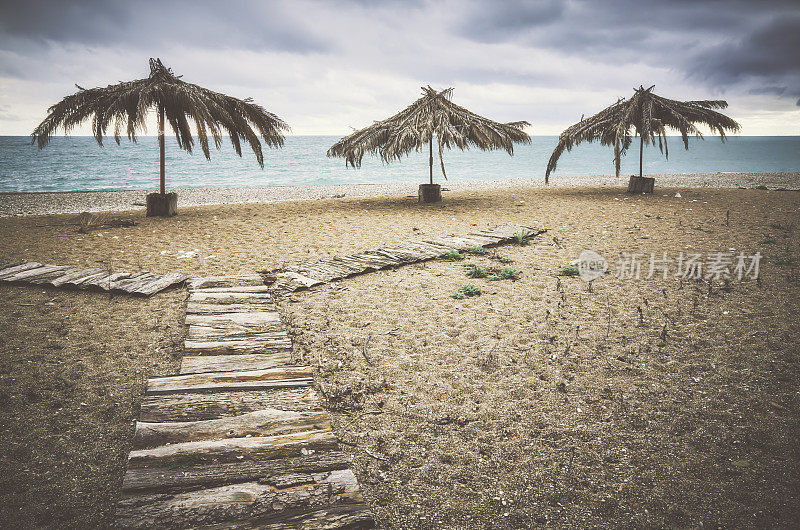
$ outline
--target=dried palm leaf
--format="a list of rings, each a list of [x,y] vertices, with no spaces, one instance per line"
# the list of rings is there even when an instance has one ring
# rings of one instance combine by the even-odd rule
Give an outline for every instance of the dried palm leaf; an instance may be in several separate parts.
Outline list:
[[[259,164],[263,169],[264,163],[260,136],[268,147],[282,147],[284,140],[283,132],[290,129],[285,122],[250,99],[238,99],[183,81],[157,59],[150,58],[150,77],[99,88],[85,89],[77,85],[78,92],[65,98],[49,109],[48,116],[37,126],[32,135],[32,142],[43,148],[48,144],[52,135],[61,127],[66,133],[81,123],[91,118],[94,137],[100,146],[109,128],[113,125],[113,138],[119,144],[123,133],[134,143],[139,132],[146,132],[145,120],[149,110],[155,108],[159,115],[159,132],[162,140],[161,159],[161,193],[164,193],[163,156],[163,132],[165,120],[169,123],[181,148],[191,153],[194,146],[194,139],[189,121],[194,122],[198,142],[206,158],[210,159],[209,135],[218,149],[221,145],[223,133],[227,133],[237,154],[242,157],[242,141],[249,143]]]
[[[522,129],[530,123],[523,121],[503,124],[487,119],[453,103],[451,99],[453,88],[437,91],[428,86],[422,88],[423,96],[400,112],[391,117],[355,132],[336,143],[328,151],[328,156],[344,157],[347,166],[360,167],[364,154],[377,153],[386,163],[399,159],[413,151],[420,151],[428,144],[430,151],[430,182],[433,183],[433,140],[436,136],[442,173],[446,177],[443,159],[443,149],[457,147],[463,151],[473,146],[483,150],[503,149],[513,156],[513,143],[530,144],[531,138]]]
[[[732,119],[714,110],[727,108],[727,102],[721,100],[680,102],[661,97],[652,92],[654,85],[647,89],[641,86],[629,100],[623,98],[595,115],[571,126],[561,133],[559,141],[548,162],[545,183],[549,182],[549,176],[555,170],[560,155],[582,142],[600,140],[602,145],[614,145],[615,174],[619,177],[622,156],[626,153],[636,135],[640,136],[640,178],[642,174],[642,149],[644,144],[654,144],[658,141],[659,149],[668,157],[666,129],[670,128],[680,132],[685,148],[689,149],[688,135],[704,138],[696,124],[705,125],[724,142],[727,131],[738,132],[741,126]]]

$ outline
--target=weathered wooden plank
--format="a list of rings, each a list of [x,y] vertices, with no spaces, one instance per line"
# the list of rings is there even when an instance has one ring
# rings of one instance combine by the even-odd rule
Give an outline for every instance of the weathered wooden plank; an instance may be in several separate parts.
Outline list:
[[[222,287],[217,287],[194,289],[191,291],[194,293],[204,293],[208,294],[219,293],[270,293],[270,287],[266,285],[257,285],[255,286],[244,286]]]
[[[272,353],[292,350],[291,338],[284,332],[265,332],[252,334],[247,338],[238,338],[226,340],[221,339],[208,341],[185,340],[184,350],[191,355],[222,355],[226,354],[233,355],[241,354]]]
[[[158,277],[152,281],[134,290],[125,289],[131,293],[149,296],[166,288],[177,283],[183,282],[189,277],[185,274],[181,273],[172,273]]]
[[[430,245],[433,245],[439,249],[443,253],[445,253],[457,249],[450,242],[442,238],[431,237],[420,241]]]
[[[275,311],[260,311],[255,309],[251,311],[236,312],[227,312],[223,314],[187,314],[185,321],[187,325],[197,325],[210,327],[231,326],[237,326],[249,328],[261,326],[268,326],[281,323],[280,315]]]
[[[421,258],[418,252],[403,248],[397,247],[387,247],[379,249],[379,250],[402,258],[403,263],[412,263],[420,260]]]
[[[279,331],[283,329],[283,325],[279,323],[274,323],[269,325],[251,326],[242,326],[231,323],[226,325],[221,323],[219,326],[202,326],[195,324],[189,325],[189,330],[186,335],[186,340],[195,341],[210,341],[247,339],[251,337],[255,334],[262,333],[266,331]]]
[[[65,285],[75,287],[79,286],[89,281],[108,274],[107,271],[100,270],[100,272],[86,272],[82,275],[76,277],[63,283]]]
[[[323,282],[327,282],[340,277],[340,273],[324,268],[317,267],[312,265],[303,265],[303,266],[292,268],[292,272],[305,276],[309,278]]]
[[[22,262],[7,262],[3,260],[0,260],[0,275],[2,275],[3,271],[10,268],[25,264]]]
[[[123,495],[146,493],[171,493],[252,481],[265,482],[273,477],[278,477],[292,473],[306,474],[345,469],[351,465],[351,458],[339,451],[326,451],[297,457],[268,460],[241,461],[203,465],[193,465],[169,468],[129,468],[124,476],[122,489]]]
[[[260,286],[264,285],[263,278],[257,274],[252,274],[248,275],[224,276],[215,276],[191,278],[187,280],[187,287],[191,290],[226,287],[228,288],[246,286]]]
[[[240,389],[251,390],[275,387],[301,386],[311,384],[313,373],[309,367],[288,366],[263,370],[257,370],[233,372],[216,372],[162,377],[149,379],[146,394],[152,394],[186,392],[196,392],[218,390],[235,390]]]
[[[446,251],[439,247],[434,247],[419,241],[416,240],[412,241],[406,241],[399,244],[396,248],[404,250],[416,256],[416,261],[428,260],[437,257],[446,252]]]
[[[342,264],[336,264],[329,260],[325,260],[307,266],[306,268],[313,268],[325,274],[334,275],[334,278],[339,278],[354,274],[354,270]]]
[[[329,259],[322,262],[326,266],[330,268],[334,268],[343,272],[344,277],[347,277],[358,274],[362,271],[362,265],[352,265],[345,262],[339,257],[335,257]]]
[[[115,526],[125,528],[195,528],[201,525],[232,522],[275,515],[282,516],[286,511],[318,509],[330,506],[362,501],[355,478],[350,470],[337,470],[313,475],[313,482],[296,488],[278,489],[271,485],[248,482],[174,494],[128,496],[120,500],[116,515]]]
[[[82,286],[86,288],[94,287],[106,290],[110,290],[111,282],[111,277],[116,274],[107,270],[102,275],[95,276],[88,280],[82,282]]]
[[[62,267],[64,268],[59,268],[51,272],[38,275],[34,277],[28,278],[25,281],[28,283],[40,285],[43,284],[49,284],[53,280],[57,279],[75,270],[67,266]]]
[[[358,264],[363,268],[368,268],[374,270],[382,270],[393,265],[393,263],[384,258],[380,258],[377,256],[363,252],[348,257],[349,259]]]
[[[284,272],[277,275],[281,276],[301,285],[306,288],[309,288],[314,286],[319,285],[324,282],[317,279],[295,272]]]
[[[136,271],[138,272],[131,273],[126,277],[121,277],[117,278],[113,286],[114,290],[123,291],[128,288],[142,284],[150,279],[155,278],[155,274],[145,271]]]
[[[111,274],[107,279],[107,289],[112,290],[119,290],[119,287],[123,280],[128,280],[133,274],[126,272],[117,272]]]
[[[379,269],[376,264],[368,262],[367,260],[362,260],[357,258],[353,256],[343,256],[335,258],[337,262],[342,263],[346,265],[352,269],[356,270],[358,274],[365,272],[369,272],[374,271]]]
[[[37,262],[29,262],[18,265],[5,268],[0,274],[0,281],[10,276],[12,276],[20,272],[24,271],[38,268],[42,266],[42,264]]]
[[[249,301],[246,303],[205,303],[192,301],[188,302],[186,310],[187,314],[198,314],[209,315],[250,311],[274,311],[278,310],[271,298],[267,298],[262,301]]]
[[[11,282],[19,282],[17,281],[31,282],[35,279],[52,275],[54,273],[62,273],[70,268],[66,266],[42,265],[42,266],[18,272],[10,276],[6,276],[2,281]]]
[[[236,312],[228,311],[222,314],[196,314],[186,315],[186,325],[196,324],[204,326],[211,326],[219,324],[236,324],[241,326],[267,324],[273,324],[282,320],[277,311],[267,311],[259,310],[254,308],[253,310]]]
[[[139,420],[149,422],[182,421],[198,421],[226,417],[268,408],[293,411],[322,410],[321,403],[315,390],[309,386],[293,388],[274,388],[265,390],[204,393],[166,394],[151,396],[144,396],[141,402]]]
[[[299,432],[329,430],[331,426],[327,412],[296,412],[273,409],[264,409],[226,418],[188,422],[137,422],[133,442],[133,449],[142,449],[183,442],[232,438],[241,438],[249,436],[273,436]]]
[[[384,257],[388,260],[396,265],[399,265],[405,262],[404,258],[388,251],[382,248],[379,248],[374,250],[366,251],[365,252],[376,255]]]
[[[273,301],[271,294],[267,292],[248,293],[234,292],[224,292],[190,291],[188,302],[191,303],[216,304],[220,305],[235,304],[260,304]]]
[[[128,468],[157,467],[172,467],[184,465],[188,462],[193,464],[261,460],[266,460],[279,458],[298,457],[313,451],[336,450],[337,440],[329,430],[324,430],[265,437],[251,437],[216,440],[208,440],[179,443],[148,449],[133,450],[129,453]]]
[[[242,521],[204,526],[199,529],[204,530],[253,530],[267,528],[271,530],[353,530],[370,529],[375,527],[373,516],[368,506],[362,502],[350,502],[331,505],[324,508],[300,511],[294,510],[286,510],[277,515],[269,517],[256,517]]]
[[[102,270],[97,268],[93,268],[91,269],[69,269],[62,275],[47,282],[50,285],[57,287],[75,279],[88,275],[102,272]]]
[[[394,267],[402,263],[402,260],[394,257],[391,258],[384,254],[376,251],[365,251],[353,256],[362,259],[363,259],[380,264],[384,268]]]
[[[429,244],[433,244],[442,249],[442,254],[455,250],[458,250],[460,247],[451,238],[447,237],[435,237],[431,238],[428,238],[422,241]]]
[[[254,354],[210,356],[183,356],[181,364],[180,375],[208,372],[216,372],[269,369],[291,364],[291,352],[280,352],[272,354]]]

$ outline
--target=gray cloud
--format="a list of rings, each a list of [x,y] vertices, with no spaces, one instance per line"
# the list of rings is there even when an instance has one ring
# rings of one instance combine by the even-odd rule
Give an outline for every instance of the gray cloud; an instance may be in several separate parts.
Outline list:
[[[800,3],[779,0],[766,0],[758,3],[739,0],[644,2],[637,0],[610,0],[602,2],[579,0],[571,3],[537,3],[524,9],[515,3],[491,13],[491,3],[474,3],[465,13],[466,21],[461,23],[462,36],[480,42],[513,42],[535,49],[547,49],[565,55],[580,55],[605,63],[629,62],[669,68],[686,77],[703,81],[712,89],[723,90],[731,84],[752,81],[767,93],[786,96],[800,94],[800,87],[778,94],[768,88],[800,75]]]
[[[485,3],[477,2],[468,5],[464,18],[456,25],[456,29],[460,35],[482,42],[500,42],[525,35],[539,27],[548,25],[562,17],[566,5],[558,0],[546,0],[538,2],[530,2],[523,0],[512,0],[514,1]]]
[[[697,56],[692,64],[692,73],[697,76],[712,79],[722,83],[731,83],[750,77],[769,79],[800,75],[800,8],[795,16],[777,16],[738,39],[709,48]]]
[[[796,1],[694,0],[649,1],[645,0],[543,0],[538,2],[482,0],[378,0],[282,0],[278,1],[244,0],[231,6],[214,0],[139,1],[103,0],[0,0],[0,105],[15,111],[19,129],[32,128],[50,105],[73,89],[73,82],[92,87],[147,75],[147,57],[157,56],[187,80],[241,97],[250,96],[287,119],[299,133],[346,131],[346,125],[361,126],[398,110],[417,96],[419,85],[456,86],[456,101],[499,120],[529,119],[537,134],[557,132],[583,114],[598,110],[641,84],[656,84],[658,91],[669,98],[725,97],[739,117],[750,118],[763,131],[771,120],[788,131],[798,120],[785,114],[800,107],[800,39],[800,6]]]
[[[91,46],[112,45],[125,45],[131,47],[148,47],[175,44],[204,48],[216,47],[259,50],[278,50],[299,53],[322,52],[330,50],[332,44],[306,21],[308,14],[292,9],[291,2],[225,4],[211,0],[182,0],[166,2],[158,0],[142,0],[134,2],[125,2],[117,0],[27,0],[3,5],[3,15],[0,19],[0,49],[16,49],[23,45],[45,45],[51,43],[65,43]]]

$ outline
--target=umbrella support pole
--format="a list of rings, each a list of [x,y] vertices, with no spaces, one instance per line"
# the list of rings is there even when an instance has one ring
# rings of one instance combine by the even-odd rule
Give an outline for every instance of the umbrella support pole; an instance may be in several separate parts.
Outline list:
[[[160,165],[160,193],[151,193],[146,196],[146,205],[147,209],[146,214],[149,217],[169,217],[177,215],[177,193],[166,193],[165,188],[165,111],[163,106],[159,105],[158,112],[159,143]]]

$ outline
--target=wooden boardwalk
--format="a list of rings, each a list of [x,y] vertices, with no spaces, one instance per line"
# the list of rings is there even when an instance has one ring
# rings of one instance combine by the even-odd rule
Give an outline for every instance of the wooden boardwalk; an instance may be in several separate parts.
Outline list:
[[[304,289],[351,276],[412,263],[438,258],[454,250],[462,251],[475,246],[491,247],[513,241],[515,236],[520,234],[526,237],[535,237],[545,231],[514,224],[507,224],[492,228],[475,231],[463,236],[444,236],[432,238],[423,238],[404,241],[396,245],[346,256],[323,260],[290,267],[285,271],[275,275],[274,290],[279,293],[286,293]]]
[[[314,389],[311,368],[291,363],[291,340],[281,322],[269,290],[260,276],[224,277],[190,280],[186,322],[189,328],[179,375],[149,379],[136,430],[113,526],[124,528],[308,528],[373,528],[373,516],[363,500],[348,457],[340,451],[329,420]]]
[[[99,268],[76,268],[69,266],[62,266],[43,264],[37,262],[17,263],[0,262],[0,283],[18,283],[87,290],[97,290],[123,293],[144,296],[149,296],[175,284],[183,282],[189,277],[181,273],[174,273],[163,275],[154,274],[146,271],[140,271],[135,273],[123,272],[116,272]]]

